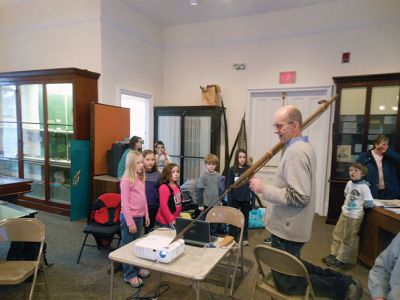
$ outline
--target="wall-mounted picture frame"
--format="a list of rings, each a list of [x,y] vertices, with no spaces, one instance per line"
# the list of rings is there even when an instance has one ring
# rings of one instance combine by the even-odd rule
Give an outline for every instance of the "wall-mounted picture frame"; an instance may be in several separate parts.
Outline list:
[[[338,145],[337,148],[337,153],[336,158],[337,162],[351,162],[351,145]]]

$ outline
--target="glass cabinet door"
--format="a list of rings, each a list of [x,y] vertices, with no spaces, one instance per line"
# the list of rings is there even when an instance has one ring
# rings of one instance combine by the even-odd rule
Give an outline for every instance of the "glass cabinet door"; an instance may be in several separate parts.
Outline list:
[[[8,86],[0,86],[0,162],[1,166],[0,171],[0,175],[18,177],[19,170],[18,169],[18,141],[17,120],[16,87],[15,85],[10,85]]]
[[[205,171],[204,163],[204,157],[210,153],[211,145],[210,135],[211,129],[211,122],[212,118],[209,116],[185,116],[184,123],[184,170],[183,174],[184,174],[183,182],[190,179],[197,178]]]
[[[71,83],[66,83],[62,84],[46,84],[47,106],[47,113],[49,156],[49,166],[50,198],[52,202],[70,204],[71,193],[70,190],[70,179],[71,157],[70,141],[73,139],[73,87]]]
[[[164,142],[166,148],[169,156],[172,162],[180,165],[181,147],[181,116],[160,116],[158,119],[158,139]]]
[[[367,87],[356,87],[354,88],[343,88],[341,92],[340,108],[339,121],[336,151],[336,168],[334,171],[334,177],[348,177],[348,168],[351,162],[355,161],[358,156],[362,151],[364,123],[365,115],[365,110]]]
[[[397,118],[399,103],[400,86],[396,85],[397,86],[387,86],[373,87],[372,90],[371,99],[370,118],[368,134],[368,146],[372,148],[373,142],[378,134],[382,133],[388,136],[390,139],[391,145],[395,143],[397,138],[396,135]]]
[[[27,194],[27,196],[31,196],[38,199],[45,200],[45,170],[44,166],[45,162],[45,142],[44,121],[43,98],[43,85],[39,84],[28,84],[26,85],[20,85],[21,107],[21,116],[22,134],[23,152],[24,178],[33,180],[32,187],[32,192]]]

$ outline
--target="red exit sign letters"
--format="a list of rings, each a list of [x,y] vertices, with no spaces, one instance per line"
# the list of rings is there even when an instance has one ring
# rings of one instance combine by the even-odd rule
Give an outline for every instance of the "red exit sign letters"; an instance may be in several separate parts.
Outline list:
[[[296,79],[296,71],[288,71],[284,72],[280,72],[279,81],[280,84],[286,84],[295,83]]]

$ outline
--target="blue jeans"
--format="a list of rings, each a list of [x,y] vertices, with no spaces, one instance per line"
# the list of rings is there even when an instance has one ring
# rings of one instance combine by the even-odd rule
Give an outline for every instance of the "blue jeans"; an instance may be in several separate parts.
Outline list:
[[[137,228],[137,232],[135,233],[130,233],[125,218],[121,212],[120,217],[121,239],[120,243],[120,247],[121,247],[141,237],[142,236],[143,218],[144,217],[140,217],[134,218],[134,222],[135,222]],[[139,269],[131,265],[123,264],[122,263],[124,281],[127,281],[137,276]]]
[[[349,285],[352,283],[352,278],[348,276],[330,269],[323,269],[305,261],[301,260],[308,271],[314,292],[317,296],[340,300],[345,299]],[[282,292],[289,295],[297,295],[301,294],[304,295],[307,284],[305,278],[286,275],[273,271],[272,273],[275,285]],[[300,259],[300,253],[304,243],[300,243],[286,240],[271,234],[272,247],[288,252]]]

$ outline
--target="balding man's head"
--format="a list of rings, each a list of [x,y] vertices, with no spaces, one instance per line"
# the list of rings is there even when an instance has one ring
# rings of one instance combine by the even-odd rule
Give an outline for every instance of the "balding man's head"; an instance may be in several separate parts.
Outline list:
[[[301,132],[302,116],[300,111],[296,107],[292,105],[288,105],[280,108],[274,115],[274,122],[273,126],[274,128],[274,132],[278,135],[281,142],[286,143],[291,139],[295,137],[301,136]]]
[[[287,121],[290,122],[294,122],[294,121],[298,122],[301,130],[302,122],[302,115],[298,108],[292,105],[288,105],[283,107],[284,108],[286,108],[287,114]]]

